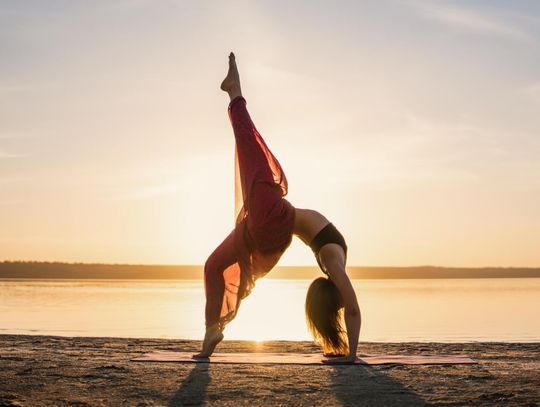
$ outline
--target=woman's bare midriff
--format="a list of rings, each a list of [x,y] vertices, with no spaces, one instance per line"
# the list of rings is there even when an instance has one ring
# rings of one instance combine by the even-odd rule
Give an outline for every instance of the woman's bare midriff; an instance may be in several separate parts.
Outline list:
[[[331,222],[320,213],[314,210],[308,209],[295,208],[295,220],[293,233],[299,237],[305,244],[309,245],[318,232]]]

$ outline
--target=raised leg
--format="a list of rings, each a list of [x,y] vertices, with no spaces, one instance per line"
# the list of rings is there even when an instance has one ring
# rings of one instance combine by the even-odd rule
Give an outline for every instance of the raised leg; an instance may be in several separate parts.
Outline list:
[[[231,52],[229,56],[229,69],[226,78],[222,82],[220,88],[224,91],[228,93],[231,101],[236,98],[242,95],[239,76],[234,53]]]
[[[247,110],[246,102],[242,95],[239,74],[234,54],[231,52],[229,56],[229,66],[227,75],[221,84],[221,89],[228,93],[231,101],[228,111],[235,137],[239,164],[239,168],[242,180],[242,189],[245,195],[248,193],[247,186],[256,181],[262,181],[270,183],[280,182],[282,177],[282,172],[277,161],[266,145],[262,137],[258,132]],[[273,173],[275,169],[276,177]]]

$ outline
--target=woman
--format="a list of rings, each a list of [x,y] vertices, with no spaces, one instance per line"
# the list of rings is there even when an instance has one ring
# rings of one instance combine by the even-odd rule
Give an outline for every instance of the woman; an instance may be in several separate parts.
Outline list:
[[[228,111],[236,141],[237,204],[236,227],[210,256],[205,264],[204,275],[206,302],[206,332],[201,352],[194,358],[209,357],[223,337],[223,329],[235,316],[241,301],[251,292],[256,280],[270,271],[290,244],[293,233],[312,248],[320,268],[328,277],[314,280],[308,290],[305,307],[307,324],[315,339],[322,344],[325,356],[334,356],[325,363],[355,363],[361,319],[356,296],[345,270],[347,247],[342,235],[323,215],[313,210],[296,208],[283,198],[287,193],[287,179],[278,161],[268,148],[252,122],[246,107],[246,101],[242,95],[235,57],[232,52],[229,57],[229,71],[220,88],[229,94],[230,100]],[[342,324],[342,310],[344,310],[345,330]]]

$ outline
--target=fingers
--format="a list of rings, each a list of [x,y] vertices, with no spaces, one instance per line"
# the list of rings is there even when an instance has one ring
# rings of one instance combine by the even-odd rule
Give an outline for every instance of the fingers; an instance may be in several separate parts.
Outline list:
[[[327,359],[323,359],[322,362],[324,364],[335,364],[340,365],[349,364],[353,364],[358,360],[357,358],[343,357],[334,357],[336,358]]]
[[[327,360],[329,361],[323,360],[323,364],[330,365],[348,365],[356,363],[353,361],[345,361]]]

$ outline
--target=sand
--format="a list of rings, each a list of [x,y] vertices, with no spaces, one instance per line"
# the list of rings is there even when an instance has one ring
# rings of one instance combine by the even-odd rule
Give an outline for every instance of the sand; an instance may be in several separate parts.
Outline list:
[[[332,366],[192,364],[130,362],[130,358],[154,350],[198,350],[200,341],[153,339],[75,338],[42,336],[0,335],[0,406],[63,406],[180,406],[184,405],[255,406],[263,405],[306,406],[453,405],[492,405],[496,404],[527,406],[540,405],[540,343],[476,343],[453,344],[433,343],[361,343],[360,353],[418,354],[422,353],[465,354],[481,362],[476,365],[406,366]],[[318,348],[313,343],[276,341],[261,343],[225,340],[217,349],[221,352],[317,352]]]

